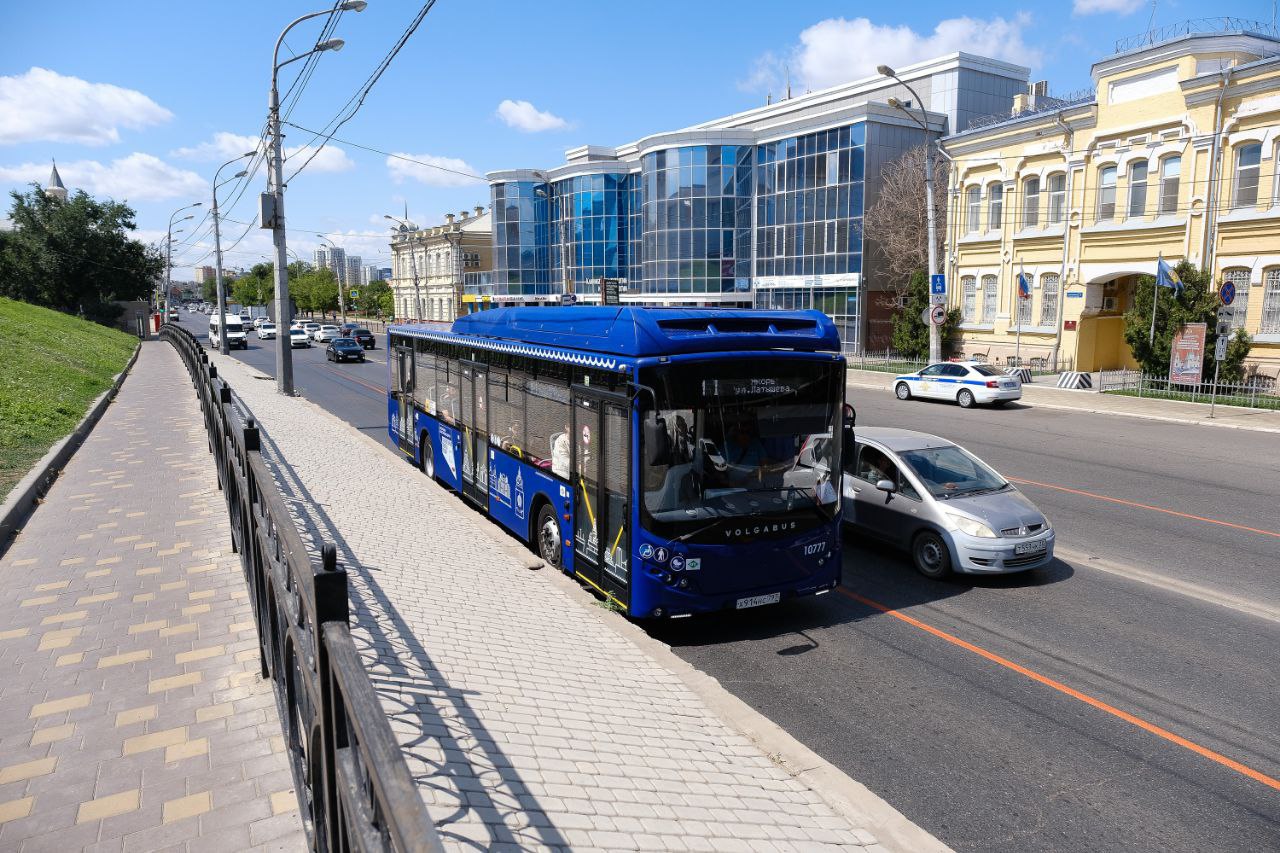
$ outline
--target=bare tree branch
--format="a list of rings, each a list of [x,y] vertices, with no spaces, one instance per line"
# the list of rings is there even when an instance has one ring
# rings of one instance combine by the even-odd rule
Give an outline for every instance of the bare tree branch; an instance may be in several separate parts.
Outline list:
[[[926,151],[932,146],[921,145],[911,149],[885,167],[881,173],[882,184],[878,200],[864,215],[864,228],[866,239],[877,246],[889,286],[897,296],[906,295],[912,272],[927,269],[928,250],[926,200],[924,173]],[[938,258],[942,258],[947,215],[948,162],[934,153],[934,194]]]

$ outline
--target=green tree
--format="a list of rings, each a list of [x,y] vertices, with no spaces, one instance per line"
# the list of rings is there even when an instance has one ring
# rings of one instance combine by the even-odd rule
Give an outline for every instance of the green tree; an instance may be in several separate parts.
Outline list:
[[[12,206],[8,215],[14,224],[14,230],[0,232],[0,295],[70,313],[82,313],[89,318],[108,323],[120,314],[112,300],[147,299],[165,266],[159,252],[128,236],[136,226],[134,209],[108,199],[102,202],[79,190],[65,202],[47,196],[40,186],[33,184],[33,189],[25,194],[11,190]]]
[[[217,287],[216,278],[206,278],[201,285],[201,289],[202,299],[206,302],[212,303],[216,301],[217,291]]]
[[[929,325],[922,321],[922,313],[930,307],[929,280],[924,270],[917,270],[911,277],[907,288],[905,304],[892,317],[892,347],[898,354],[917,359],[927,359],[929,355]],[[953,309],[947,313],[946,320],[940,330],[941,340],[946,341],[953,335],[961,319],[961,310]]]
[[[357,303],[358,311],[367,316],[377,316],[380,311],[386,316],[390,313],[390,307],[393,303],[391,287],[387,282],[379,280],[371,282],[360,289],[360,293]]]
[[[313,311],[318,311],[325,315],[331,311],[337,311],[339,304],[338,283],[333,271],[326,268],[321,268],[308,274],[312,281],[310,294]]]
[[[253,275],[245,275],[232,282],[230,290],[232,301],[242,306],[257,306],[265,303],[262,297],[262,281]]]
[[[1169,288],[1155,288],[1153,276],[1141,276],[1136,284],[1134,305],[1124,316],[1124,337],[1144,373],[1155,376],[1166,376],[1169,371],[1172,342],[1175,331],[1185,324],[1203,322],[1207,325],[1206,342],[1202,374],[1206,382],[1212,380],[1215,364],[1214,359],[1216,344],[1216,313],[1221,303],[1208,273],[1184,261],[1177,264],[1176,271],[1184,287],[1179,295]],[[1232,337],[1219,372],[1220,382],[1240,382],[1243,377],[1243,363],[1250,351],[1252,340],[1241,328]],[[1156,309],[1154,343],[1150,338],[1154,292]]]

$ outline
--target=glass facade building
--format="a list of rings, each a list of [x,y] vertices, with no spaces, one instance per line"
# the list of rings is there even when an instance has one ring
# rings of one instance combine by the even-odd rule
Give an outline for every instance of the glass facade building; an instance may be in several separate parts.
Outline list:
[[[868,291],[893,287],[877,279],[874,251],[863,236],[863,213],[879,194],[879,170],[926,138],[911,116],[886,104],[891,97],[907,103],[911,96],[896,82],[880,78],[847,84],[617,147],[584,146],[566,152],[566,163],[546,171],[518,170],[489,173],[493,210],[494,265],[491,304],[551,304],[570,289],[586,302],[598,301],[600,278],[619,279],[626,303],[657,306],[749,307],[821,310],[835,318],[847,346],[859,350],[868,339]],[[1026,86],[1027,69],[960,53],[898,71],[925,98],[931,136],[966,125],[990,107],[1007,110],[1014,93]]]

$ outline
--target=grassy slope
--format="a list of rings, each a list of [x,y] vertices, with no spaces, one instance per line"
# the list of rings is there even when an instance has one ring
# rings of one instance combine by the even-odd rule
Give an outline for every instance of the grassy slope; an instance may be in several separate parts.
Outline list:
[[[95,398],[108,388],[114,376],[122,370],[137,343],[137,337],[51,310],[0,297],[0,501],[54,443],[72,431]]]

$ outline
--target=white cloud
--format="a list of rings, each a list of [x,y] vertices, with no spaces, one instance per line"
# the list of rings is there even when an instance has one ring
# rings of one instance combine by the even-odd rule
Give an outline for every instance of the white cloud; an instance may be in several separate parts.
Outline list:
[[[906,26],[877,25],[865,17],[850,19],[838,18],[826,19],[802,31],[798,42],[783,57],[769,52],[758,58],[751,73],[740,87],[749,91],[768,89],[777,94],[783,89],[788,69],[793,90],[818,89],[875,75],[877,65],[884,64],[897,68],[956,51],[964,51],[1031,66],[1039,63],[1040,51],[1025,44],[1023,36],[1030,23],[1030,16],[1021,13],[1012,19],[959,17],[940,21],[930,34],[921,34]]]
[[[136,152],[106,164],[91,160],[59,163],[58,168],[64,183],[70,191],[83,189],[95,195],[105,195],[116,199],[136,201],[159,200],[180,197],[203,198],[209,191],[208,181],[193,172],[177,168],[150,154]],[[46,163],[25,163],[17,166],[0,166],[0,182],[18,185],[35,181],[43,185],[49,180],[50,165]]]
[[[547,111],[539,111],[530,101],[505,99],[498,106],[495,114],[506,124],[524,132],[531,133],[553,130],[564,129],[569,126],[565,120]]]
[[[456,158],[443,157],[427,154],[412,154],[395,152],[393,156],[386,157],[386,165],[394,182],[398,184],[409,178],[427,185],[445,187],[474,185],[476,181],[483,181],[475,169],[463,160]]]
[[[1144,0],[1073,0],[1073,12],[1078,15],[1113,13],[1127,15],[1132,13],[1144,5]]]
[[[27,73],[13,76],[0,76],[0,145],[36,142],[54,142],[99,145],[120,141],[119,127],[138,129],[172,119],[172,113],[138,91],[100,83],[93,83],[33,66]]]
[[[214,162],[227,160],[258,149],[260,141],[257,137],[217,131],[211,139],[189,147],[179,148],[171,152],[171,156],[190,160]],[[331,144],[324,146],[307,167],[307,171],[314,173],[330,173],[347,171],[355,167],[355,163],[342,148]],[[286,174],[304,164],[313,149],[306,145],[290,147],[285,145]]]

